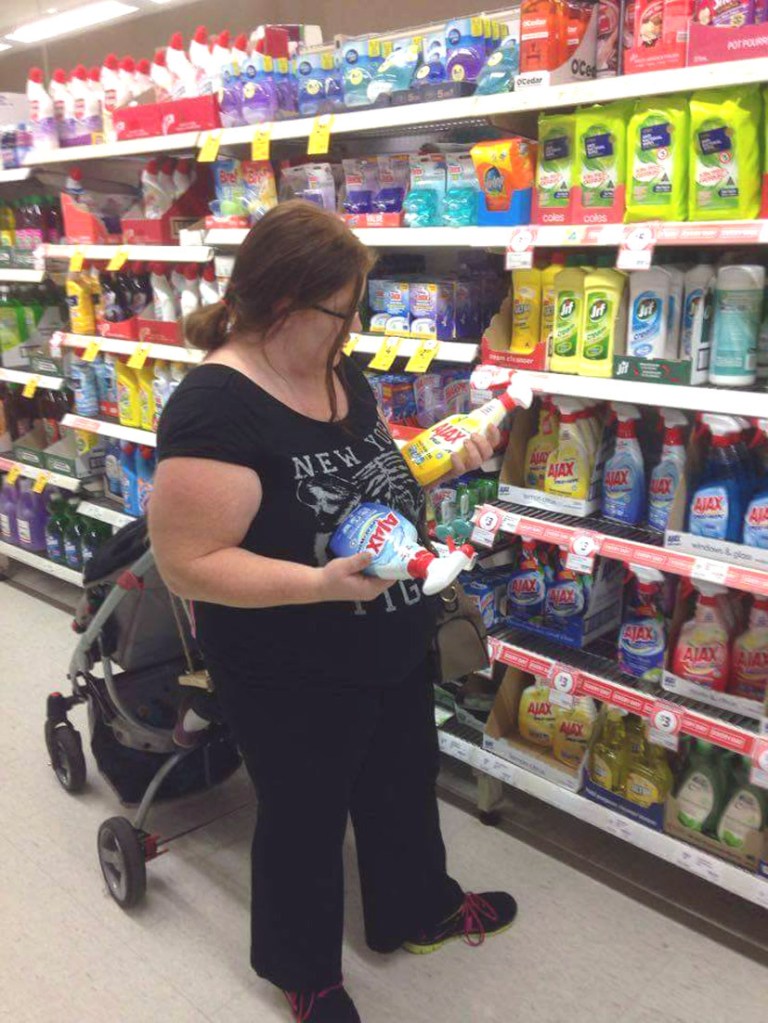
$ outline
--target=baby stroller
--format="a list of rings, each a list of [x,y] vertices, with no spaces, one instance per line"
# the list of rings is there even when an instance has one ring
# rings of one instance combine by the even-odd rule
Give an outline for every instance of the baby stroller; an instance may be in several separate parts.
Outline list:
[[[141,901],[146,889],[146,862],[160,854],[158,835],[149,834],[144,827],[154,800],[180,797],[204,790],[228,778],[241,763],[235,745],[215,713],[215,701],[193,637],[184,605],[171,595],[159,577],[149,545],[143,518],[121,529],[100,548],[84,571],[85,593],[78,606],[73,628],[81,634],[68,671],[72,696],[54,692],[47,699],[45,737],[51,765],[61,785],[70,793],[80,793],[86,782],[86,764],[80,735],[68,719],[68,711],[77,704],[87,703],[91,750],[101,774],[109,781],[123,804],[139,804],[133,822],[119,815],[103,822],[98,833],[98,858],[111,896],[125,909]],[[193,694],[194,711],[212,723],[194,749],[179,749],[172,740],[178,709],[185,692]]]

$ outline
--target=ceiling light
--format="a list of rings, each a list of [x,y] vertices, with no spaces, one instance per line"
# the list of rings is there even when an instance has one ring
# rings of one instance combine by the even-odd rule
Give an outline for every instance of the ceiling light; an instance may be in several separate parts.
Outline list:
[[[138,8],[130,4],[124,3],[119,0],[100,0],[97,2],[88,4],[28,23],[7,34],[6,38],[19,43],[36,43],[92,27],[136,12]]]
[[[2,43],[0,41],[0,51],[9,50],[7,49],[12,49],[12,48],[10,44]]]

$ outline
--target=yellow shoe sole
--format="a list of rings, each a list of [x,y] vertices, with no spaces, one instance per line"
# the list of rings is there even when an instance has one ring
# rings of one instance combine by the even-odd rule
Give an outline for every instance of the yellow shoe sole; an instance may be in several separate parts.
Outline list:
[[[457,940],[463,940],[465,936],[462,934],[455,934],[434,944],[428,945],[420,944],[409,942],[404,942],[402,948],[411,954],[422,955],[430,954],[439,950],[451,942]],[[485,938],[495,937],[511,928],[514,922],[514,919],[507,924],[493,931],[485,933]],[[473,945],[470,947],[479,947]]]

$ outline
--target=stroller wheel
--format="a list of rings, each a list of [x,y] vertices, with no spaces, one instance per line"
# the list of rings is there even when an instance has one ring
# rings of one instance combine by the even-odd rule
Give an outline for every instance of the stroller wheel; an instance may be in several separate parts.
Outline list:
[[[79,793],[84,788],[86,779],[86,764],[78,731],[68,723],[56,726],[47,721],[45,731],[46,743],[52,766],[57,778],[64,789],[71,794]]]
[[[100,864],[110,894],[122,909],[131,908],[143,899],[146,889],[146,875],[145,854],[140,831],[136,831],[128,820],[122,817],[113,817],[104,822],[99,829],[98,838],[98,852]]]

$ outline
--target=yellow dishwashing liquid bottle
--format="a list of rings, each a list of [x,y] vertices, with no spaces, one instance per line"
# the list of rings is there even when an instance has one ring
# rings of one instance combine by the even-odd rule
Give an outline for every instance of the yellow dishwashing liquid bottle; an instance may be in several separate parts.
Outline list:
[[[119,418],[121,425],[137,428],[141,428],[141,409],[139,381],[134,370],[129,368],[125,362],[117,359],[115,363]]]
[[[402,448],[403,457],[416,480],[424,487],[435,482],[452,470],[451,456],[462,449],[471,435],[475,433],[483,433],[490,424],[498,426],[513,409],[519,406],[529,408],[533,398],[533,394],[529,385],[516,374],[506,392],[467,414],[452,415],[424,431]]]
[[[78,334],[91,335],[95,333],[96,327],[93,297],[89,281],[85,273],[81,271],[70,271],[66,281],[66,294],[70,320],[71,332]]]
[[[141,369],[136,371],[139,388],[140,418],[140,428],[150,431],[154,430],[155,414],[155,407],[154,384],[155,377],[153,364],[145,363]]]
[[[541,271],[535,268],[512,270],[512,329],[510,351],[521,354],[531,354],[539,343],[542,297],[542,278]]]
[[[642,807],[647,808],[655,804],[663,804],[674,783],[674,779],[665,750],[661,747],[644,742],[642,754],[634,757],[630,756],[627,770],[624,793],[626,799]]]
[[[578,373],[595,377],[613,377],[613,357],[618,341],[623,348],[626,329],[625,275],[618,271],[606,268],[601,268],[586,274],[584,285],[584,298],[582,310],[582,322],[579,340]]]
[[[524,689],[521,695],[518,713],[518,731],[525,740],[542,748],[552,748],[555,724],[555,715],[550,699],[550,691],[549,682],[535,675],[533,684]]]
[[[15,249],[16,245],[16,230],[15,215],[11,205],[5,202],[0,205],[0,247],[6,248]]]
[[[587,499],[592,471],[591,443],[584,433],[589,428],[582,418],[575,400],[565,397],[557,397],[552,399],[559,412],[558,442],[548,458],[544,490],[548,493],[576,499]]]
[[[557,444],[558,436],[558,425],[556,411],[550,397],[543,397],[541,401],[537,432],[530,438],[526,447],[524,487],[543,491],[545,486],[546,471],[549,457]]]
[[[585,271],[575,266],[561,270],[554,278],[554,294],[555,308],[551,357],[549,363],[550,371],[574,374],[578,372],[579,334],[581,329],[584,294]]]
[[[602,733],[593,746],[590,754],[589,771],[592,780],[598,785],[607,790],[623,794],[627,766],[628,752],[623,715],[615,709],[609,709],[603,720]]]
[[[597,717],[595,701],[588,697],[575,697],[573,708],[567,709],[556,708],[553,744],[553,752],[556,759],[569,766],[576,769],[580,766],[589,746]]]
[[[564,269],[562,258],[559,254],[553,254],[550,265],[541,270],[541,310],[539,342],[546,345],[548,364],[552,354],[556,306],[556,296],[555,281],[557,277]]]

